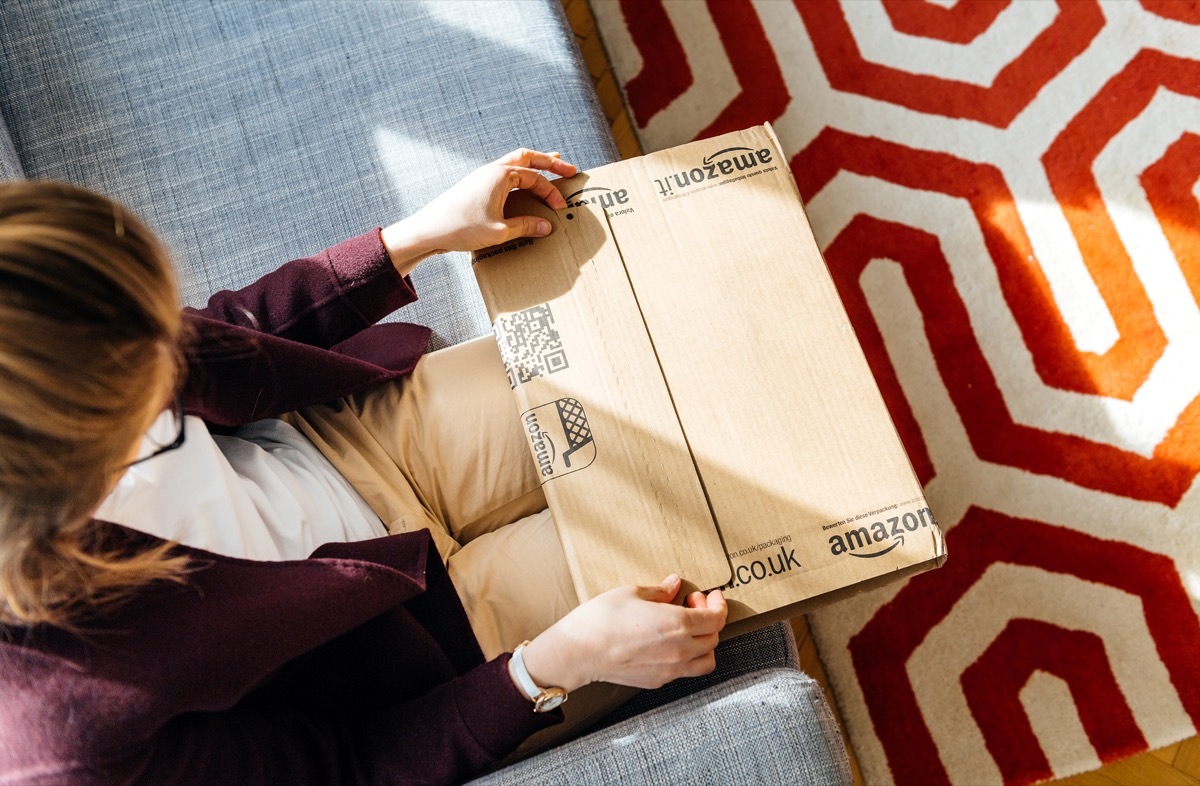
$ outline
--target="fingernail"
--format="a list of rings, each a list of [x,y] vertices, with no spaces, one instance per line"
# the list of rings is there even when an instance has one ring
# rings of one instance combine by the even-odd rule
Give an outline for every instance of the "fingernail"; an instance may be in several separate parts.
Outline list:
[[[537,220],[535,227],[536,236],[545,236],[549,234],[551,230],[551,226],[549,222],[545,220]]]
[[[549,155],[556,158],[561,158],[561,153],[557,151],[554,151],[547,154]]]
[[[679,578],[678,574],[672,573],[662,581],[664,585],[669,585],[675,583]]]

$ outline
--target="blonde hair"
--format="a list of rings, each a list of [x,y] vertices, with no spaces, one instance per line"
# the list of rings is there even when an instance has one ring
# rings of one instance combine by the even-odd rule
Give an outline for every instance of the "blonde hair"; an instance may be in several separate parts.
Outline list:
[[[182,578],[187,559],[170,553],[170,543],[141,552],[104,541],[91,517],[120,476],[154,406],[161,406],[179,373],[182,324],[175,278],[165,251],[144,224],[113,201],[83,189],[62,183],[30,181],[0,183],[0,621],[20,625],[43,623],[69,627],[121,601],[148,582]]]

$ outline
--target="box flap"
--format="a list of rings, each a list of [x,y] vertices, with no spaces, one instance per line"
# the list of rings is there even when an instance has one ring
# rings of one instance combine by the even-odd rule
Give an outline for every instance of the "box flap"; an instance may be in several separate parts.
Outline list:
[[[546,238],[521,240],[476,254],[474,267],[516,395],[516,415],[527,432],[581,600],[627,583],[656,583],[672,570],[700,588],[728,583],[732,573],[695,466],[620,255],[603,212],[589,209],[580,201],[621,191],[601,185],[603,169],[555,183],[576,205],[557,214],[523,193],[510,198],[509,213],[541,215],[554,223],[554,232]]]

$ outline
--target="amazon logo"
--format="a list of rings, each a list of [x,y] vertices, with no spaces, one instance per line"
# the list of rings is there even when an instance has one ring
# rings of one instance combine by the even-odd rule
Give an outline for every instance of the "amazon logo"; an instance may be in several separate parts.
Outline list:
[[[664,198],[673,196],[695,186],[711,181],[738,175],[739,179],[744,175],[749,175],[751,170],[758,170],[772,163],[773,158],[772,151],[766,148],[756,150],[746,147],[730,147],[715,152],[703,158],[697,166],[655,180],[660,196]]]
[[[841,532],[831,535],[828,540],[831,555],[837,556],[846,554],[858,558],[873,558],[883,556],[905,543],[905,533],[911,534],[936,523],[930,509],[927,507],[915,512],[907,512],[900,516],[896,516],[855,527],[851,525]]]
[[[629,200],[628,191],[622,188],[614,189],[603,187],[588,187],[575,192],[565,197],[568,208],[592,205],[598,205],[601,209],[606,211],[618,206],[627,204]]]

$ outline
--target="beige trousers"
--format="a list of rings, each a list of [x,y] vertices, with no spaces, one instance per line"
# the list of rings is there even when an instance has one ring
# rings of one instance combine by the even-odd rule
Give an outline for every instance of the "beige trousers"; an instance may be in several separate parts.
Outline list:
[[[487,336],[423,356],[410,376],[340,400],[286,415],[285,419],[304,433],[363,496],[392,534],[428,528],[450,573],[486,659],[491,659],[543,631],[579,604],[561,545],[518,419],[519,411],[494,339]],[[550,731],[545,744],[579,730],[634,693],[632,689],[596,683],[572,694],[564,708],[569,723]],[[521,752],[545,747],[537,734]]]

